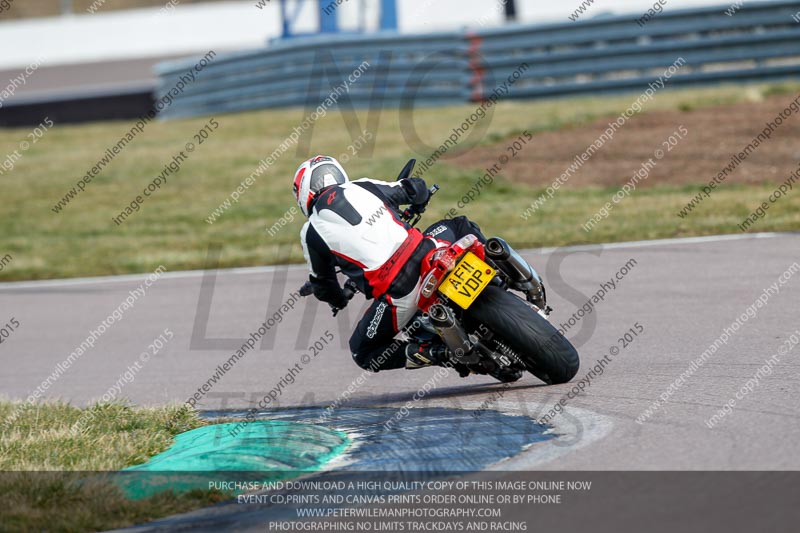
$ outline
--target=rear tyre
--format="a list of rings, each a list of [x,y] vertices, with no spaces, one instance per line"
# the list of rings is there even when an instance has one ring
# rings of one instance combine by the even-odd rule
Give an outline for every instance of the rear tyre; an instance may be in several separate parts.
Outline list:
[[[577,373],[579,366],[579,356],[572,344],[546,320],[521,299],[509,292],[491,284],[479,296],[466,313],[471,321],[484,324],[505,344],[520,356],[528,371],[549,385],[569,382]]]

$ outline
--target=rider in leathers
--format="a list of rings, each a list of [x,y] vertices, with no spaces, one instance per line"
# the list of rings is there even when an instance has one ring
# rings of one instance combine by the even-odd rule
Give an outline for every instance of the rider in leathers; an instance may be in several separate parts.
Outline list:
[[[301,240],[314,294],[320,300],[341,309],[348,305],[348,301],[337,279],[337,266],[373,303],[358,324],[350,340],[350,347],[353,358],[360,367],[376,372],[382,370],[440,365],[447,361],[447,349],[443,343],[419,344],[394,340],[395,335],[413,319],[418,310],[415,300],[421,283],[420,274],[422,259],[435,247],[451,243],[468,234],[475,234],[482,243],[486,241],[478,226],[463,216],[437,222],[422,233],[403,221],[399,215],[401,205],[411,205],[422,210],[431,195],[424,181],[413,177],[390,183],[366,178],[351,181],[338,161],[328,156],[317,156],[301,164],[295,175],[293,188],[300,210],[309,218],[301,230]]]

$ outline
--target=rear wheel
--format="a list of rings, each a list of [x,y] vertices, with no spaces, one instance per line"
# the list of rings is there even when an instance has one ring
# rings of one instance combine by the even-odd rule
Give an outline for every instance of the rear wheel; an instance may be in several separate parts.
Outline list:
[[[577,352],[568,340],[524,301],[513,294],[494,285],[489,285],[479,296],[467,312],[469,319],[485,325],[505,344],[517,354],[531,373],[546,383],[551,384],[566,383],[576,375],[579,367],[579,357]]]

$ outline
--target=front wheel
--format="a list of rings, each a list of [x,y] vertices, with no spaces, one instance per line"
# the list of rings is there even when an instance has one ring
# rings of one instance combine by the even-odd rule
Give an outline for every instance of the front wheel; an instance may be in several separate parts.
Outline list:
[[[521,299],[509,292],[491,284],[479,296],[467,312],[470,319],[485,325],[505,344],[517,354],[530,372],[547,384],[559,384],[569,382],[576,374],[579,367],[579,356],[572,344],[545,319]]]

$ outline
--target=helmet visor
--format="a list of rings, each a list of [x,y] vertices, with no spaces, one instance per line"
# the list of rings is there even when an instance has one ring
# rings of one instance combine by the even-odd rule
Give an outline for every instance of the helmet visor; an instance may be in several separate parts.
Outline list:
[[[346,182],[347,180],[343,173],[336,165],[330,163],[326,163],[313,168],[310,184],[310,190],[317,192],[321,191],[324,188],[333,185],[342,184]]]

